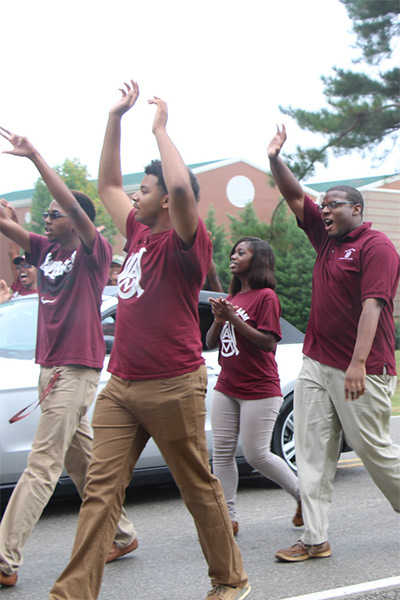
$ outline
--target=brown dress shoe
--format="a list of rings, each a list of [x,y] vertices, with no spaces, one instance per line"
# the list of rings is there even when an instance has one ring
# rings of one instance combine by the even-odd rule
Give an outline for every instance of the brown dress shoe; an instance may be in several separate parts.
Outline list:
[[[18,577],[18,573],[16,572],[10,575],[8,575],[0,571],[0,585],[10,587],[14,586],[17,582]]]
[[[236,536],[238,534],[239,530],[239,525],[237,521],[231,521],[232,525],[233,535]]]
[[[302,510],[301,501],[298,501],[298,504],[296,512],[292,520],[292,522],[295,526],[296,527],[300,527],[304,525],[304,523],[302,515]]]
[[[138,548],[138,541],[136,537],[131,544],[127,546],[120,548],[116,546],[115,541],[113,543],[106,560],[106,563],[109,563],[135,550]]]

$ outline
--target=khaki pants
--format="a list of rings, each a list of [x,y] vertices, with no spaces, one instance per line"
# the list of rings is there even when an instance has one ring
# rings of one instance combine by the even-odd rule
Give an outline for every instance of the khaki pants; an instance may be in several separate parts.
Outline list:
[[[61,373],[53,389],[40,405],[41,415],[26,468],[22,474],[8,504],[0,525],[0,570],[7,574],[13,574],[23,562],[22,551],[27,540],[50,498],[61,474],[64,465],[82,497],[90,458],[92,438],[92,430],[86,413],[95,398],[100,372],[96,369],[73,365],[49,368],[42,366],[39,381],[39,397],[47,386],[56,371]],[[127,545],[137,536],[133,526],[123,513],[116,538],[118,545]]]
[[[53,600],[92,600],[98,597],[106,557],[124,498],[126,488],[137,460],[150,437],[155,440],[176,481],[184,501],[194,519],[203,553],[209,565],[209,574],[213,582],[238,585],[247,581],[239,550],[233,538],[232,529],[220,483],[211,473],[204,429],[205,415],[206,368],[202,366],[199,370],[185,375],[161,380],[129,381],[113,376],[97,400],[93,421],[94,436],[92,457],[85,494],[79,517],[74,547],[70,562],[53,587],[49,597]]]
[[[343,431],[347,442],[362,460],[371,477],[396,511],[400,511],[400,446],[394,444],[390,437],[389,429],[391,406],[390,399],[394,392],[396,384],[396,377],[385,375],[367,375],[365,393],[355,401],[346,401],[344,390],[345,373],[338,369],[324,365],[305,356],[303,365],[295,390],[295,429],[296,455],[301,493],[305,531],[301,541],[307,544],[318,544],[328,540],[328,509],[331,503],[333,484],[342,441]]]

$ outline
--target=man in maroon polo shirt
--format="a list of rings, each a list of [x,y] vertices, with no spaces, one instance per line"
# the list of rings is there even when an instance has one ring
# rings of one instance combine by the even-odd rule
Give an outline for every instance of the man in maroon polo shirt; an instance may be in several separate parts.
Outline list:
[[[349,186],[336,186],[327,191],[319,207],[307,196],[279,154],[287,136],[283,126],[269,144],[268,153],[272,173],[279,189],[317,253],[313,276],[311,311],[304,343],[304,362],[295,390],[295,427],[296,453],[305,527],[304,535],[294,546],[278,551],[275,556],[280,561],[294,562],[331,556],[331,548],[328,541],[328,509],[331,502],[333,484],[343,431],[347,441],[361,459],[376,484],[396,511],[400,513],[400,448],[390,439],[389,426],[392,396],[396,387],[395,348],[393,302],[399,279],[399,257],[393,244],[385,234],[371,229],[371,223],[362,223],[363,198],[357,190]]]

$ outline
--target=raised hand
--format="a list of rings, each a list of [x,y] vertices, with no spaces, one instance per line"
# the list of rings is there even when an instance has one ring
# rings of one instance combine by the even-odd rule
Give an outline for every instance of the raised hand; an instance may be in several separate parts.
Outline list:
[[[157,108],[153,123],[153,127],[152,130],[154,134],[159,130],[165,130],[168,116],[168,111],[167,104],[161,98],[155,97],[147,102],[150,104],[156,104]]]
[[[26,157],[32,157],[36,152],[36,150],[32,143],[26,137],[17,135],[12,133],[6,129],[0,126],[0,135],[7,140],[13,145],[13,150],[3,151],[3,153],[19,156]]]
[[[0,207],[5,209],[6,213],[7,214],[9,218],[18,223],[18,218],[15,210],[13,206],[3,198],[0,198]]]
[[[286,140],[286,130],[284,125],[282,123],[282,130],[279,129],[279,126],[277,126],[277,132],[271,141],[268,146],[267,152],[270,159],[276,158],[279,154],[282,147]]]
[[[125,90],[124,88],[120,88],[122,95],[120,99],[110,110],[110,114],[121,116],[129,110],[130,110],[135,103],[139,95],[139,87],[137,82],[130,80],[131,84],[124,82]]]

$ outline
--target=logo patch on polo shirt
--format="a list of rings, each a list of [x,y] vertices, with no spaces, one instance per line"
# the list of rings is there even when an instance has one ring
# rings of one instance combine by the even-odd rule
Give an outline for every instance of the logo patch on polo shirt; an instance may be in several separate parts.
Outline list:
[[[340,257],[339,256],[339,260],[345,260],[352,261],[353,259],[352,254],[357,251],[356,250],[355,248],[349,248],[344,251],[344,256]]]

